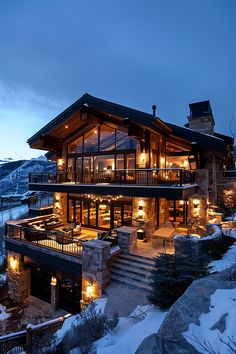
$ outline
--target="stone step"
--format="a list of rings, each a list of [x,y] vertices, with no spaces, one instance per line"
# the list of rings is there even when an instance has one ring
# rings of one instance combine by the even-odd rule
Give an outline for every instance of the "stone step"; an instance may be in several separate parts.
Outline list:
[[[151,264],[155,263],[155,262],[154,258],[150,258],[134,254],[121,254],[121,256],[120,257],[138,262],[149,264]]]
[[[151,287],[146,283],[142,281],[131,279],[133,278],[128,278],[123,276],[123,275],[112,273],[112,275],[111,279],[114,281],[116,281],[129,286],[144,290],[149,291],[151,290]]]
[[[118,258],[114,264],[120,267],[127,268],[127,267],[131,267],[135,269],[139,269],[145,271],[149,271],[151,270],[153,266],[141,263],[131,261],[126,259]]]
[[[115,262],[112,267],[111,269],[112,273],[114,271],[119,271],[117,270],[124,272],[124,274],[127,273],[136,274],[144,277],[145,278],[149,276],[151,274],[148,269],[140,268],[130,265],[123,264],[118,262]]]
[[[124,255],[120,255],[117,261],[119,260],[121,262],[130,264],[132,263],[133,265],[142,267],[151,268],[155,265],[155,261],[151,259],[146,258],[137,256]]]

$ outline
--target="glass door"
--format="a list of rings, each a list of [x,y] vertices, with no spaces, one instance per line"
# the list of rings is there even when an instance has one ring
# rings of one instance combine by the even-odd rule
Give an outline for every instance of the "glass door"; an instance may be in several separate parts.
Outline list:
[[[82,163],[82,157],[77,157],[79,158],[76,158],[75,176],[75,180],[78,182],[82,182],[82,176],[83,172],[82,167],[83,166]]]
[[[91,183],[93,180],[93,157],[84,157],[83,160],[83,183]]]

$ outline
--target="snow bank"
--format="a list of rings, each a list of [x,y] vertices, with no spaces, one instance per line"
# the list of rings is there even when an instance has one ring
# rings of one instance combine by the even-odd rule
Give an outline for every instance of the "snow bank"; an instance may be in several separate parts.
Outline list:
[[[58,345],[64,337],[67,332],[69,332],[73,325],[77,325],[80,318],[80,314],[76,314],[67,318],[64,322],[62,326],[55,334],[55,345]],[[103,313],[107,302],[107,298],[99,298],[94,301],[96,304],[96,310],[98,313],[101,309],[102,314]]]
[[[220,340],[220,338],[227,341],[228,337],[233,337],[236,341],[236,330],[235,332],[236,324],[236,288],[234,289],[218,289],[211,297],[211,303],[208,313],[203,313],[199,318],[199,325],[191,323],[188,330],[182,334],[187,341],[197,349],[200,353],[204,352],[196,342],[192,339],[195,335],[203,344],[204,340],[208,341],[214,350],[218,353],[229,353],[225,346]]]
[[[139,306],[137,312],[137,308],[129,317],[131,318],[120,318],[117,326],[112,331],[102,338],[94,343],[98,354],[133,354],[137,349],[143,340],[145,338],[153,333],[157,332],[163,321],[167,313],[160,310],[154,307]],[[134,317],[139,316],[137,313],[141,314],[143,309],[143,314],[147,310],[145,318],[138,322],[138,323],[131,319],[133,314]]]
[[[212,265],[211,272],[219,272],[230,267],[234,264],[236,263],[236,243],[233,244],[233,245],[229,247],[228,251],[226,252],[221,260],[216,260],[211,262],[211,267]]]
[[[10,314],[6,312],[6,307],[0,304],[0,321],[3,321],[10,317]]]

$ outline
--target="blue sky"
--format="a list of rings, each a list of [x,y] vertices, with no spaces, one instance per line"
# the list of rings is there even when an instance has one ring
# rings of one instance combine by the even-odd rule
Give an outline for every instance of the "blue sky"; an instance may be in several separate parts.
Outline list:
[[[236,20],[236,0],[121,0],[117,1],[105,0],[49,0],[9,0],[0,2],[0,120],[1,126],[0,157],[27,158],[40,155],[39,151],[29,150],[25,140],[85,92],[151,113],[152,103],[158,106],[158,115],[164,120],[183,125],[186,121],[189,103],[206,99],[210,99],[216,123],[216,130],[229,135],[229,121],[234,116],[232,127],[236,132]]]

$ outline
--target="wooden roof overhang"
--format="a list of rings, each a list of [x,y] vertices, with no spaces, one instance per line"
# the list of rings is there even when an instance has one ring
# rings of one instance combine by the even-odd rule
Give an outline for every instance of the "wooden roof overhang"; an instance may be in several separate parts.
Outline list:
[[[167,126],[160,118],[154,117],[152,115],[142,112],[104,100],[98,99],[92,96],[86,94],[78,100],[29,139],[28,140],[30,147],[54,152],[59,155],[61,155],[63,145],[89,130],[93,128],[94,126],[108,123],[113,127],[122,129],[128,131],[128,135],[135,137],[141,142],[145,141],[147,130],[160,133],[161,134],[167,136],[171,133],[172,129]]]

